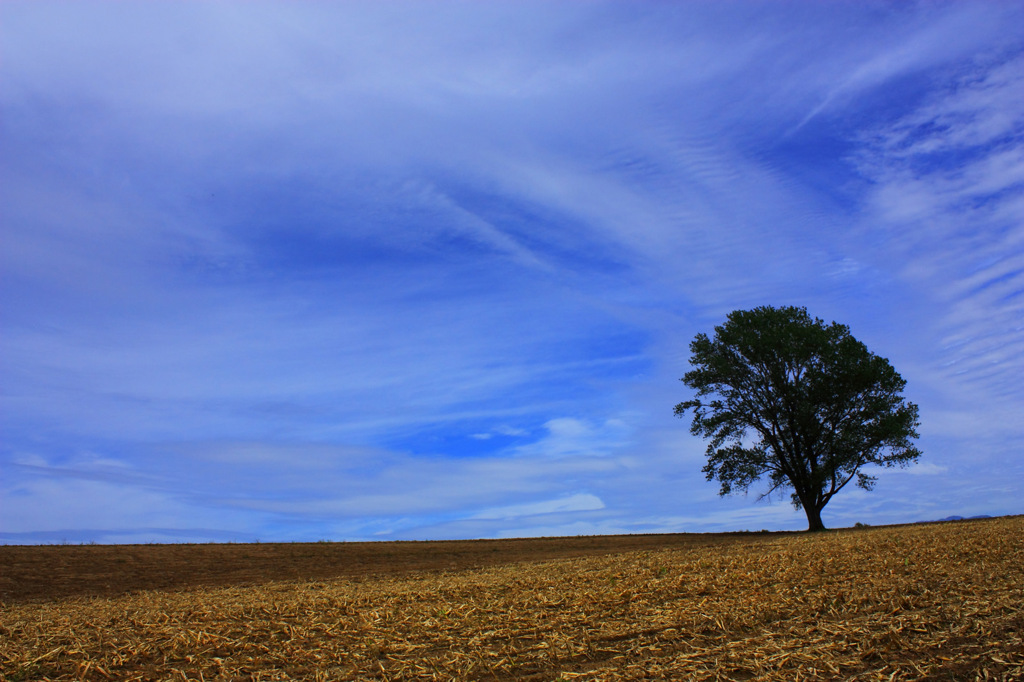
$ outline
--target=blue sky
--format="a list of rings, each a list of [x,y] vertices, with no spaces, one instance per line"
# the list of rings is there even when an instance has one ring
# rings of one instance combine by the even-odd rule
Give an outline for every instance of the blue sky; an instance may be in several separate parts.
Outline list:
[[[921,406],[920,464],[882,473],[875,492],[845,491],[824,510],[825,525],[896,523],[948,516],[1024,513],[1024,96],[1024,8],[1017,3],[567,2],[185,3],[0,3],[0,542],[87,542],[384,540],[804,528],[807,520],[785,500],[758,503],[756,495],[720,498],[701,472],[705,447],[671,411],[684,398],[689,341],[737,308],[802,304],[815,316],[842,322],[907,378],[906,396]]]

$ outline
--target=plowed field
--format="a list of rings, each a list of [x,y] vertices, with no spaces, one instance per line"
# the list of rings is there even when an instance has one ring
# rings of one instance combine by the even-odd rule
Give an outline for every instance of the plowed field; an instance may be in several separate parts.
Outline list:
[[[119,593],[111,584],[159,587],[146,580],[144,551],[171,551],[160,546],[0,548],[4,577],[16,559],[22,571],[31,561],[19,552],[37,552],[60,565],[60,552],[96,551],[106,558],[88,577],[41,580],[28,592],[8,587],[0,619],[0,676],[4,680],[577,680],[795,680],[1024,679],[1024,552],[1022,516],[990,520],[779,536],[638,536],[620,546],[572,546],[573,542],[613,543],[611,539],[553,539],[539,545],[554,556],[517,554],[513,564],[487,543],[399,543],[377,546],[398,564],[412,555],[407,565],[390,566],[384,558],[366,562],[376,570],[355,570],[338,565],[303,575],[303,559],[264,574],[262,560],[313,546],[175,546],[184,566],[189,552],[223,552],[248,569],[196,570],[195,581],[169,581],[166,588]],[[125,557],[120,574],[108,561]],[[430,561],[430,547],[445,558]],[[54,585],[51,597],[40,585]]]
[[[322,580],[343,577],[357,579],[424,572],[455,571],[499,565],[652,549],[683,548],[751,541],[765,536],[755,533],[596,536],[499,540],[404,542],[121,545],[0,546],[0,601],[8,604],[40,599],[47,600],[72,596],[114,596],[139,590],[192,588],[203,586],[249,585],[284,580]]]

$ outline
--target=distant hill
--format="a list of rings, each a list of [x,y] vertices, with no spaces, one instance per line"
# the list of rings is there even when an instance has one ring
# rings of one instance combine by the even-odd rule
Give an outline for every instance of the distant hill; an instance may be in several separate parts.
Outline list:
[[[922,523],[928,523],[952,521],[983,519],[994,518],[989,515],[979,515],[967,517],[956,515],[952,515],[941,519],[919,522]]]

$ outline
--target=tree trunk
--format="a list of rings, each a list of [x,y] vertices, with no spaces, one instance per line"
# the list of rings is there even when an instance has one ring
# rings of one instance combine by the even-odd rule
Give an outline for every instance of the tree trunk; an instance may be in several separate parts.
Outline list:
[[[813,532],[826,530],[821,519],[821,509],[807,505],[804,505],[804,509],[809,523],[808,531]]]

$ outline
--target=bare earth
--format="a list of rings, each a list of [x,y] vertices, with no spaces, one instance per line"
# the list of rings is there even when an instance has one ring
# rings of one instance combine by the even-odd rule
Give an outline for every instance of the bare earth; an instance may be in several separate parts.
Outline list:
[[[359,579],[424,572],[457,571],[517,563],[645,550],[694,547],[746,541],[766,537],[759,533],[667,534],[490,540],[407,542],[94,545],[0,546],[0,602],[8,604],[34,600],[49,600],[75,596],[113,596],[143,590],[163,590],[207,586],[251,585],[284,580],[323,580],[341,577]]]
[[[803,534],[668,535],[429,543],[0,547],[4,602],[0,611],[0,680],[591,680],[1024,680],[1024,516],[987,520]]]

